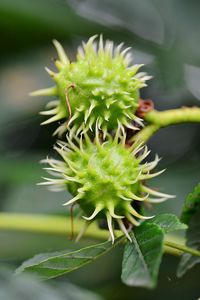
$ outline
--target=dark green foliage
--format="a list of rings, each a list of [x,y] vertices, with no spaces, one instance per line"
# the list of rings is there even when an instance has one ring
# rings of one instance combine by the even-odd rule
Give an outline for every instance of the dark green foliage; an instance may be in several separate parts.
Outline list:
[[[185,202],[182,213],[181,218],[184,222],[188,224],[188,228],[186,234],[186,244],[187,246],[200,251],[200,184],[195,187],[194,191],[190,194],[188,196]],[[190,269],[198,263],[200,263],[200,258],[199,256],[195,256],[188,253],[184,253],[182,256],[177,272],[177,276],[180,277],[183,275]]]
[[[155,216],[155,217],[148,221],[148,223],[152,223],[156,224],[160,226],[164,232],[166,234],[173,231],[185,229],[188,227],[185,224],[181,223],[177,216],[172,214],[162,214]]]
[[[181,217],[182,222],[189,224],[190,221],[194,213],[199,209],[200,205],[200,184],[196,186],[193,192],[188,195],[184,204],[182,212]]]
[[[23,272],[28,271],[37,275],[40,280],[45,280],[60,276],[67,273],[71,272],[93,261],[101,255],[106,253],[114,247],[121,241],[120,237],[113,246],[111,242],[106,242],[99,244],[80,249],[80,250],[70,252],[69,250],[58,252],[40,254],[33,257],[33,258],[26,261],[16,270],[16,274],[19,274]]]
[[[154,224],[149,224],[145,221],[142,225],[137,228],[130,234],[133,241],[132,243],[128,242],[125,247],[123,259],[122,270],[122,274],[121,278],[124,283],[131,286],[138,286],[152,288],[156,286],[158,273],[162,257],[163,250],[163,246],[164,234],[162,230],[158,225]]]

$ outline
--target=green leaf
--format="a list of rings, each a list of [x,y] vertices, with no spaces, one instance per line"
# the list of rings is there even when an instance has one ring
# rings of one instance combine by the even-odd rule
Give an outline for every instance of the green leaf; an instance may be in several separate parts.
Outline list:
[[[19,274],[25,271],[27,271],[37,274],[40,280],[45,280],[56,277],[75,270],[93,261],[102,255],[109,251],[121,242],[124,238],[118,238],[112,246],[112,242],[106,242],[92,246],[87,247],[79,250],[70,252],[71,251],[63,251],[50,253],[40,254],[33,257],[33,258],[26,261],[16,270],[16,274]]]
[[[186,245],[196,250],[200,251],[200,184],[198,184],[195,188],[192,193],[189,194],[185,201],[182,212],[181,216],[181,220],[187,224],[188,224],[188,228],[186,234]],[[200,263],[200,257],[192,255],[188,253],[184,253],[181,258],[181,260],[177,270],[177,276],[179,277],[183,276],[186,272],[198,263]]]
[[[187,225],[181,223],[177,216],[172,214],[160,214],[149,220],[148,223],[152,223],[156,224],[160,226],[164,232],[166,234],[170,232],[183,229],[187,229]]]
[[[181,217],[181,221],[185,223],[185,224],[189,224],[191,218],[195,212],[199,209],[200,205],[200,184],[198,184],[195,188],[192,193],[189,194],[185,201],[182,211]]]
[[[200,204],[199,206],[199,210],[197,211],[192,215],[190,217],[189,227],[186,234],[186,245],[192,248],[200,251]],[[200,257],[192,255],[188,253],[184,253],[182,256],[179,266],[178,265],[177,276],[179,277],[183,276],[186,272],[198,263],[200,263]]]
[[[152,288],[156,286],[158,273],[162,257],[163,251],[163,246],[164,234],[162,229],[156,224],[144,222],[132,232],[130,234],[133,242],[127,242],[125,247],[122,266],[122,273],[121,278],[124,283],[130,286],[138,286],[143,287]]]

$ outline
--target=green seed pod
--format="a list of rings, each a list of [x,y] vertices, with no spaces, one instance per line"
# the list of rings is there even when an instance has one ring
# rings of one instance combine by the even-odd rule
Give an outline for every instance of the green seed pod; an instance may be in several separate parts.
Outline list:
[[[67,143],[59,142],[55,148],[62,158],[62,161],[53,159],[46,159],[44,162],[49,164],[47,171],[56,176],[53,178],[44,178],[46,181],[40,184],[46,185],[50,185],[53,190],[68,189],[74,197],[63,205],[78,204],[82,210],[84,214],[83,218],[89,222],[97,218],[106,218],[108,227],[112,241],[114,242],[113,219],[117,222],[120,228],[129,240],[131,240],[126,227],[123,221],[124,217],[130,224],[138,226],[138,220],[146,219],[150,218],[141,215],[134,209],[132,205],[134,201],[157,203],[164,201],[172,196],[155,191],[144,185],[144,181],[154,177],[164,172],[150,173],[153,168],[157,165],[160,159],[156,156],[154,161],[147,163],[141,163],[148,156],[149,152],[146,146],[137,146],[125,147],[125,135],[121,136],[118,129],[114,138],[109,137],[102,143],[99,138],[97,129],[96,137],[93,143],[86,134],[80,138],[76,138],[74,144],[69,138]],[[157,196],[153,199],[150,195]]]
[[[61,135],[69,128],[71,128],[71,133],[79,131],[84,131],[93,130],[97,119],[99,128],[101,128],[105,137],[107,132],[117,128],[119,124],[134,129],[139,129],[133,125],[133,121],[137,122],[142,126],[141,119],[137,118],[134,114],[138,105],[139,93],[139,89],[146,86],[145,81],[150,78],[144,73],[136,73],[142,65],[137,65],[129,66],[131,59],[130,47],[122,51],[123,43],[115,48],[113,42],[109,41],[104,42],[101,35],[98,43],[94,40],[98,37],[94,35],[87,43],[83,43],[83,47],[78,48],[77,59],[75,62],[70,62],[61,45],[56,40],[54,43],[58,53],[58,59],[55,63],[59,73],[55,73],[47,68],[46,69],[56,84],[54,87],[33,92],[32,95],[55,95],[58,99],[48,103],[47,110],[40,113],[51,117],[41,124],[47,124],[57,121],[64,120],[64,123],[57,129],[55,133]]]

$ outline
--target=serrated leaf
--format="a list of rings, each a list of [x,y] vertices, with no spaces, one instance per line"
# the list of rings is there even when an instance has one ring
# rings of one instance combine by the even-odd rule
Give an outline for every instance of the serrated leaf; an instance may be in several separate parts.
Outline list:
[[[192,193],[189,194],[185,201],[182,211],[181,217],[181,221],[187,224],[189,223],[192,216],[200,207],[200,184],[198,184],[195,188]]]
[[[127,242],[125,248],[123,258],[122,269],[122,273],[121,278],[124,283],[130,286],[138,286],[143,287],[152,288],[156,286],[158,273],[162,257],[163,251],[163,246],[164,234],[162,229],[156,224],[145,222],[130,233],[133,242]]]
[[[187,225],[181,223],[177,216],[172,214],[160,214],[149,220],[148,223],[152,223],[156,224],[160,226],[164,232],[166,234],[173,231],[187,229]]]
[[[190,216],[190,220],[188,229],[186,235],[186,245],[192,248],[200,251],[200,208],[199,206],[199,210],[194,213],[194,214]],[[199,256],[195,256],[188,253],[184,253],[179,264],[177,272],[177,276],[179,277],[183,276],[186,272],[198,263],[200,263],[200,258]]]
[[[113,248],[123,240],[123,238],[118,238],[112,246],[112,242],[106,242],[87,247],[76,251],[65,251],[49,253],[41,254],[34,256],[33,258],[26,261],[16,270],[16,274],[19,274],[23,272],[28,271],[36,274],[41,280],[45,280],[56,277],[75,270],[93,261],[100,256],[111,250]]]

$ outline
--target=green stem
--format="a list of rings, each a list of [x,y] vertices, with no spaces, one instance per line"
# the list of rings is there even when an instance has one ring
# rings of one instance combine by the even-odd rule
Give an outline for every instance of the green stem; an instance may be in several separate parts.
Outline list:
[[[66,235],[71,236],[71,221],[69,217],[57,216],[37,215],[31,214],[9,213],[0,213],[0,230],[13,231],[22,231],[29,232],[61,235],[66,236]],[[200,256],[200,252],[194,249],[188,247],[184,245],[184,241],[180,238],[180,243],[173,242],[173,238],[171,236],[171,241],[164,241],[165,248],[165,252],[171,254],[175,255],[179,255],[183,252],[189,253],[193,255]],[[107,230],[100,230],[94,221],[89,227],[84,236],[96,240],[105,240],[108,238],[108,234]],[[74,233],[76,236],[81,229],[84,221],[80,220],[75,220]],[[120,236],[120,231],[117,231],[117,236]]]
[[[183,252],[188,253],[192,255],[200,257],[200,251],[194,249],[181,244],[179,244],[169,241],[165,241],[165,245],[172,248],[179,250]]]
[[[67,236],[71,237],[71,220],[69,217],[57,216],[40,215],[32,214],[8,213],[0,213],[0,230],[5,230],[14,231],[12,230],[20,231],[24,231],[40,233],[60,235]],[[104,240],[108,238],[108,234],[107,230],[100,230],[94,221],[88,228],[84,236],[92,238],[98,240]],[[83,227],[84,221],[80,219],[78,220],[74,219],[74,233],[75,237]]]
[[[160,126],[152,124],[146,126],[135,135],[131,138],[131,140],[139,143],[142,142],[140,141],[144,142],[148,141],[154,133],[160,129]]]
[[[182,253],[182,251],[176,249],[168,246],[167,247],[164,243],[164,252],[171,255],[176,256],[180,256]]]
[[[145,115],[145,120],[150,123],[153,124],[159,125],[161,127],[165,127],[174,124],[185,123],[189,123],[193,122],[196,123],[200,122],[200,108],[196,107],[183,107],[181,108],[168,110],[160,112],[155,110],[154,110],[150,112]]]
[[[149,112],[145,114],[144,119],[149,125],[146,126],[132,138],[132,141],[141,141],[145,142],[157,131],[161,128],[166,127],[172,125],[184,123],[200,123],[200,108],[196,107],[183,107],[181,108],[168,110],[159,112],[159,111],[154,110]]]

